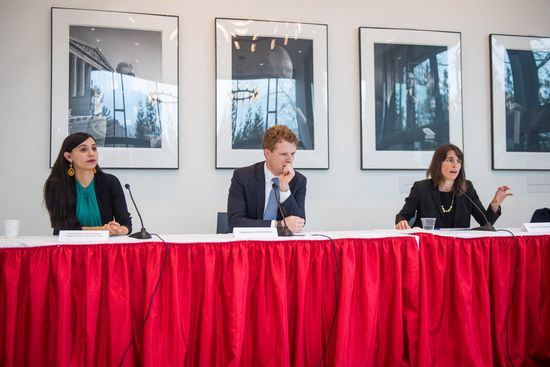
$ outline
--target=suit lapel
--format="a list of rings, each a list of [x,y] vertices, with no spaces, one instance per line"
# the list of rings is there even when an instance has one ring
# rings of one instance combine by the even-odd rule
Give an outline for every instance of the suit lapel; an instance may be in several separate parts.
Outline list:
[[[265,179],[264,166],[264,162],[260,162],[256,164],[256,186],[257,208],[257,215],[258,219],[263,219],[264,212],[265,198]]]

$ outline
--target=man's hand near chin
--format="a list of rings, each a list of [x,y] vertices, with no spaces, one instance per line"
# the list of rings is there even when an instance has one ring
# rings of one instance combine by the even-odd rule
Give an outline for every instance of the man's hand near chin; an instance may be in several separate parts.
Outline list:
[[[289,185],[290,181],[294,178],[295,174],[294,168],[290,162],[283,167],[283,172],[279,177],[280,187],[280,191],[285,192],[289,190]]]

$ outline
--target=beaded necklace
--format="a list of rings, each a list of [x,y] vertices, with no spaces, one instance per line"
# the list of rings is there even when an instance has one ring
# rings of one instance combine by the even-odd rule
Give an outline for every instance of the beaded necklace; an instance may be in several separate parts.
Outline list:
[[[444,213],[448,213],[452,211],[453,207],[455,194],[453,190],[453,194],[452,199],[450,205],[448,209],[445,209],[443,205],[441,205],[442,212]]]

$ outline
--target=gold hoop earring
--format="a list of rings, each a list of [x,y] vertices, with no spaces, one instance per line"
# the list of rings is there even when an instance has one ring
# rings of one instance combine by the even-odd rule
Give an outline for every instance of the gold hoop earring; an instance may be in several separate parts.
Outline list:
[[[75,171],[73,167],[72,162],[70,162],[70,164],[69,168],[67,172],[68,176],[73,177],[75,175]]]
[[[96,174],[97,172],[95,166],[93,169],[93,173]]]

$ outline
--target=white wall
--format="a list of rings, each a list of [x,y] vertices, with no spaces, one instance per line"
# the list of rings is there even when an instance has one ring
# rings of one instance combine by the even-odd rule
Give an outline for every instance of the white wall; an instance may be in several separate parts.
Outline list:
[[[252,2],[248,0],[218,1],[211,0],[195,1],[180,0],[150,2],[141,0],[91,1],[0,0],[0,220],[14,216],[22,220],[21,234],[28,235],[50,233],[48,217],[42,203],[42,186],[48,174],[50,89],[50,6],[71,7],[178,15],[180,19],[180,170],[109,170],[125,182],[130,182],[149,230],[161,233],[211,233],[215,231],[216,211],[224,211],[232,170],[215,170],[215,110],[214,17],[227,17],[297,21],[328,24],[329,78],[330,170],[304,171],[309,180],[306,207],[308,217],[307,230],[332,229],[367,229],[392,227],[395,214],[401,207],[406,193],[399,191],[400,183],[422,177],[423,171],[360,171],[360,132],[358,26],[367,26],[462,31],[464,139],[468,178],[474,182],[483,202],[487,204],[498,185],[508,183],[516,196],[505,202],[498,227],[512,227],[528,220],[535,207],[550,206],[550,189],[543,193],[529,193],[528,181],[539,178],[549,184],[550,172],[491,171],[489,33],[550,36],[550,2],[543,0],[436,1],[432,0],[403,1],[345,0],[292,1],[288,0]],[[131,207],[136,228],[138,218]]]

